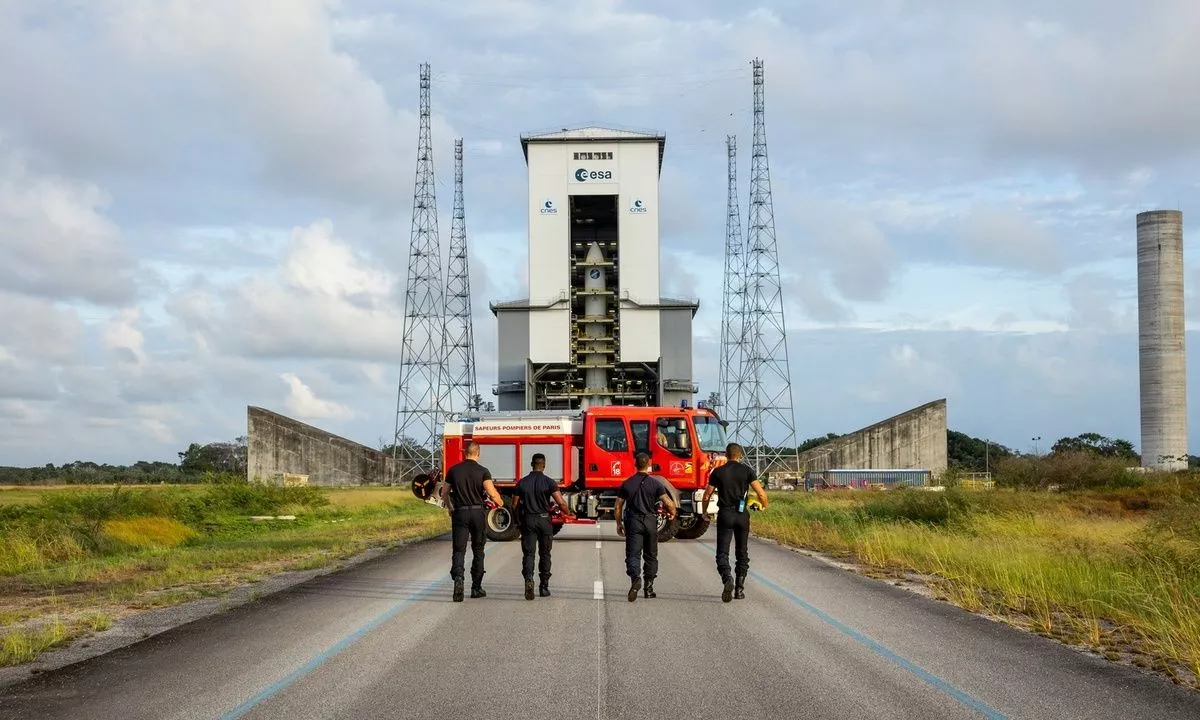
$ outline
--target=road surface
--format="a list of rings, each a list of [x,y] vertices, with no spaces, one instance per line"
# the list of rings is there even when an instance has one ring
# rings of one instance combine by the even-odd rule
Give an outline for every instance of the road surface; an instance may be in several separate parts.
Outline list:
[[[711,531],[703,540],[662,543],[658,598],[628,603],[622,541],[610,523],[566,528],[555,541],[552,597],[524,601],[518,543],[488,543],[487,598],[451,603],[448,538],[429,540],[99,657],[31,679],[0,692],[0,718],[224,719],[241,718],[612,718],[679,718],[690,720],[749,718],[1078,718],[1200,719],[1200,694],[1089,656],[767,543],[753,542],[747,599],[720,603]]]

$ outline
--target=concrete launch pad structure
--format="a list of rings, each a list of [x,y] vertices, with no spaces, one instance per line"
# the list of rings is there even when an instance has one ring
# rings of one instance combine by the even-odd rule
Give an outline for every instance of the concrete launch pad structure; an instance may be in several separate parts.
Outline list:
[[[498,377],[493,389],[500,411],[586,408],[595,405],[676,405],[691,400],[698,389],[692,378],[692,324],[699,302],[660,297],[659,182],[667,138],[662,134],[591,126],[522,135],[521,142],[528,170],[528,298],[489,305],[498,322]]]

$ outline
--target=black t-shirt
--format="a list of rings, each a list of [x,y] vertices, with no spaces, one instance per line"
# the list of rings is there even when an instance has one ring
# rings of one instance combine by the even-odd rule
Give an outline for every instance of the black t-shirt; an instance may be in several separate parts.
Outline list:
[[[717,468],[710,474],[709,485],[714,487],[718,495],[718,508],[736,511],[739,504],[745,496],[751,485],[757,478],[754,469],[739,461],[730,461]]]
[[[474,460],[465,460],[450,468],[446,477],[446,482],[449,487],[449,497],[454,508],[483,505],[486,497],[486,492],[484,488],[484,481],[493,479],[489,470]]]
[[[617,496],[625,501],[628,513],[639,515],[651,515],[656,513],[655,506],[660,496],[664,494],[670,494],[665,482],[661,477],[639,472],[624,481],[617,491]]]
[[[539,515],[548,513],[552,495],[558,488],[557,482],[540,471],[532,471],[517,482],[514,489],[521,506],[526,513]]]

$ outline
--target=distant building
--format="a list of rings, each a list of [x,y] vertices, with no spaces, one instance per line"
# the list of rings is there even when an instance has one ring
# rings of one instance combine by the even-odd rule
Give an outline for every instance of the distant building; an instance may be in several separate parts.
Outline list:
[[[575,409],[600,404],[669,405],[690,404],[697,389],[692,376],[692,324],[699,302],[660,297],[659,180],[665,149],[665,135],[592,127],[521,136],[528,172],[528,298],[490,304],[498,323],[498,382],[494,389],[498,410]]]

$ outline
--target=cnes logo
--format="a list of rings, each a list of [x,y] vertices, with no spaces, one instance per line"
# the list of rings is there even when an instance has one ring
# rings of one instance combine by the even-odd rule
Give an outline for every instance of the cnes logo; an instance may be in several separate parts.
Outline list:
[[[592,170],[590,171],[585,168],[578,168],[574,174],[575,180],[579,182],[585,182],[591,180],[612,180],[612,170]]]
[[[646,213],[647,209],[641,199],[635,199],[631,205],[629,209],[629,213],[639,214]]]
[[[558,211],[552,200],[546,199],[539,209],[539,213],[543,215],[552,215],[557,214]]]

